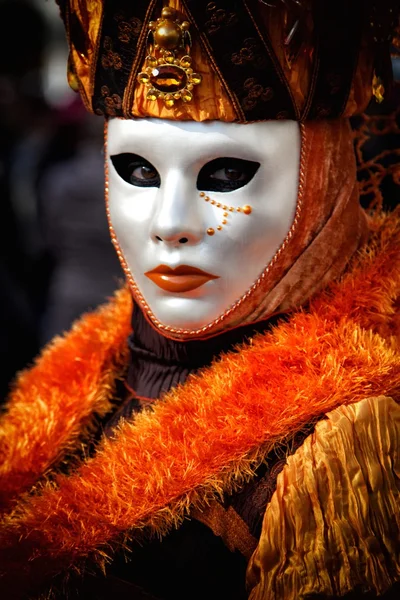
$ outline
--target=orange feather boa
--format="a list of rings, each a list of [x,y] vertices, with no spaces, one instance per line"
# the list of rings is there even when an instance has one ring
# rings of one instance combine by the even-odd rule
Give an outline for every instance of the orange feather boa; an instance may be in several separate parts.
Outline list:
[[[8,599],[45,581],[51,574],[80,565],[86,558],[102,563],[113,548],[122,546],[145,526],[162,534],[180,523],[192,506],[198,506],[238,488],[251,475],[272,447],[334,408],[373,396],[385,395],[400,398],[399,317],[396,310],[400,297],[400,223],[398,214],[377,220],[376,232],[367,247],[354,258],[346,276],[312,299],[307,311],[299,310],[269,333],[255,338],[238,353],[229,353],[137,416],[133,422],[123,421],[113,439],[103,439],[95,456],[82,464],[71,476],[59,474],[53,482],[43,483],[33,496],[24,495],[11,514],[4,518],[0,538],[0,563],[3,576],[2,590]],[[5,502],[9,502],[20,492],[26,489],[56,462],[90,429],[90,414],[109,411],[113,377],[119,374],[126,356],[125,339],[129,329],[130,294],[123,289],[109,306],[83,319],[70,334],[47,349],[32,371],[21,375],[2,425],[2,454],[4,462]]]

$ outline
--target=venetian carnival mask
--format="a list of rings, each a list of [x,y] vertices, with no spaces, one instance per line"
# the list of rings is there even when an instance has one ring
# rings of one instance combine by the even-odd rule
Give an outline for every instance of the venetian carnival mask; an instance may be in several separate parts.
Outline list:
[[[391,26],[374,7],[374,19],[362,18],[368,27],[354,27],[360,22],[359,8],[345,0],[313,6],[311,2],[242,2],[190,0],[92,2],[88,0],[58,0],[70,44],[69,80],[91,113],[106,116],[106,197],[111,235],[134,298],[154,328],[177,341],[204,338],[304,306],[317,291],[339,276],[367,234],[366,218],[359,205],[351,130],[345,118],[363,112],[373,95],[380,102],[388,82],[380,55]],[[372,64],[370,50],[378,59]]]
[[[275,121],[246,125],[219,122],[197,123],[172,122],[155,119],[132,120],[112,119],[108,126],[108,162],[109,184],[108,198],[111,223],[127,266],[142,297],[156,318],[165,326],[194,330],[205,326],[222,315],[245,294],[269,263],[287,235],[294,217],[298,192],[300,152],[300,131],[298,123],[291,121]]]

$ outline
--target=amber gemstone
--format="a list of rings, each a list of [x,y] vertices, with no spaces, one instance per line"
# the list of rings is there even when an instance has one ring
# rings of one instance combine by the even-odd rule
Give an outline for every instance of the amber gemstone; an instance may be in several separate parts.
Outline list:
[[[186,55],[182,57],[180,63],[182,67],[187,68],[191,66],[192,59],[191,58],[189,55]]]
[[[144,84],[148,83],[150,79],[150,75],[149,74],[145,72],[141,72],[140,74],[139,72],[138,79],[139,83]]]
[[[191,75],[191,84],[192,82],[195,86],[196,85],[200,84],[202,80],[202,76],[200,74],[194,73],[192,74]]]
[[[154,68],[158,63],[158,59],[155,57],[150,55],[146,57],[147,63],[149,66]]]
[[[153,87],[162,92],[169,93],[173,93],[182,90],[185,86],[187,82],[187,77],[184,70],[174,65],[162,65],[164,66],[159,66],[154,69],[150,78],[150,81]]]
[[[184,90],[181,94],[182,100],[185,102],[190,102],[193,98],[193,96],[191,92],[187,90]]]
[[[175,101],[172,95],[168,94],[165,97],[164,102],[166,106],[166,107],[171,108],[174,106],[175,102]]]
[[[153,101],[157,100],[159,94],[157,90],[152,89],[148,91],[147,96],[146,96],[148,100]]]

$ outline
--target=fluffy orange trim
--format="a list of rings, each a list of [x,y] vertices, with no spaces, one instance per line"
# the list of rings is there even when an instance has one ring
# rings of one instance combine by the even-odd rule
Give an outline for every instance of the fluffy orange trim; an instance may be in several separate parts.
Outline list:
[[[5,597],[10,598],[16,593],[16,582],[31,588],[51,574],[78,564],[86,556],[101,562],[114,545],[122,544],[140,528],[147,526],[161,533],[180,523],[191,505],[199,505],[236,488],[251,475],[274,445],[341,404],[357,402],[368,396],[388,395],[398,399],[400,392],[400,365],[397,305],[400,297],[400,222],[397,214],[382,221],[379,231],[365,251],[358,255],[346,276],[311,302],[308,312],[299,311],[267,335],[259,336],[237,354],[229,354],[154,405],[131,422],[122,423],[114,439],[103,439],[95,458],[89,460],[71,476],[58,476],[55,484],[46,484],[39,497],[25,497],[13,514],[5,519],[0,540],[0,561],[4,576]]]
[[[90,432],[93,414],[104,415],[111,409],[111,398],[116,379],[122,371],[127,359],[126,339],[129,333],[129,325],[132,306],[129,293],[124,290],[117,293],[112,303],[85,317],[75,324],[68,336],[56,338],[44,351],[34,367],[20,374],[15,384],[8,403],[8,412],[0,424],[0,509],[7,508],[14,498],[23,491],[30,488],[44,472],[61,460],[63,456],[76,448],[78,439]]]

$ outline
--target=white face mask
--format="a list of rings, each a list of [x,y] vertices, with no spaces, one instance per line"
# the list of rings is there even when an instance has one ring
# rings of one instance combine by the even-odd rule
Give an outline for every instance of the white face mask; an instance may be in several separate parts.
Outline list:
[[[177,122],[153,119],[111,120],[108,126],[107,154],[109,177],[109,203],[110,219],[127,267],[137,287],[136,296],[147,304],[153,316],[164,326],[192,331],[205,327],[223,314],[244,295],[264,270],[283,242],[292,224],[297,204],[301,141],[299,124],[293,121],[274,121],[251,124],[240,124],[217,122]]]

